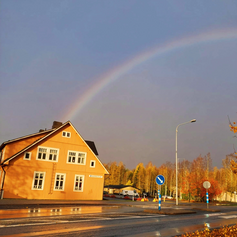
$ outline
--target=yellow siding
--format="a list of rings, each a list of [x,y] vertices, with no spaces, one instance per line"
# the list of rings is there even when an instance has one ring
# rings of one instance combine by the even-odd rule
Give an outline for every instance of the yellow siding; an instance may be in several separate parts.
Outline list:
[[[103,196],[104,174],[108,173],[87,145],[80,137],[71,125],[69,124],[27,151],[31,153],[31,160],[24,160],[24,154],[22,154],[10,161],[8,166],[6,169],[6,175],[4,187],[4,198],[16,198],[39,199],[69,199],[73,200],[77,199],[82,200],[102,200]],[[36,159],[38,146],[54,148],[59,149],[59,153],[58,162],[54,162]],[[68,150],[84,152],[87,153],[85,165],[67,163]],[[32,186],[34,174],[34,171],[46,172],[44,183],[44,190],[32,190]],[[65,187],[64,191],[52,190],[54,189],[55,173],[61,173],[66,174]],[[75,175],[84,175],[84,187],[83,192],[79,192],[73,191],[74,185]],[[24,148],[21,141],[18,148],[18,142],[15,142],[14,150],[20,150]],[[62,136],[62,131],[66,131],[71,133],[71,137],[69,138]],[[95,168],[90,167],[90,161],[95,159],[96,163]],[[11,149],[9,145],[8,150]]]
[[[4,155],[4,160],[12,156],[23,149],[31,144],[37,140],[45,136],[45,134],[39,134],[37,135],[29,138],[25,138],[21,140],[12,142],[6,145]]]

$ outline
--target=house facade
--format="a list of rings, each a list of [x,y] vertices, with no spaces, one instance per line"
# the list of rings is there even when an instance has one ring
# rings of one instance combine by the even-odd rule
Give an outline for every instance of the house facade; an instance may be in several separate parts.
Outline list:
[[[0,161],[0,184],[1,198],[42,199],[56,199],[79,200],[102,200],[103,196],[104,177],[108,172],[99,159],[97,151],[94,142],[90,141],[85,141],[77,131],[70,121],[63,124],[59,122],[54,122],[52,129],[48,130],[41,130],[37,133],[29,135],[5,142],[0,147],[1,156]]]
[[[104,192],[108,193],[109,194],[122,194],[124,190],[125,191],[134,191],[139,194],[141,194],[141,191],[135,187],[134,187],[130,185],[106,185],[108,186],[104,186]]]

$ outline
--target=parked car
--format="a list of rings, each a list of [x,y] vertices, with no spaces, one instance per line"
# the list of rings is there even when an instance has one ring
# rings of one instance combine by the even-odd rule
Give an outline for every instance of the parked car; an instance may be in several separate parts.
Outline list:
[[[139,197],[139,194],[134,190],[122,190],[122,192],[120,192],[120,194],[126,196],[130,196]]]
[[[174,199],[172,198],[174,197],[165,195],[163,196],[162,197],[162,198],[169,199]]]

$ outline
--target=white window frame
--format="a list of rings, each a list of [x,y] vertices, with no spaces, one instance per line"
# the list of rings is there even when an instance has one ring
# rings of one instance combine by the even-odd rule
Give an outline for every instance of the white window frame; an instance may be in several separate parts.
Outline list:
[[[55,175],[54,190],[55,191],[64,191],[65,187],[66,178],[66,174],[64,173],[56,173]],[[56,184],[58,180],[57,179],[57,175],[59,175],[61,179],[61,176],[65,177],[63,179],[63,185],[62,189],[56,188]],[[59,181],[60,183],[60,180]]]
[[[95,168],[96,162],[95,160],[91,160],[90,162],[90,166],[91,168]],[[94,162],[94,165],[92,167],[92,162]]]
[[[67,161],[68,164],[84,165],[86,165],[86,158],[87,154],[86,152],[82,152],[76,151],[68,150]],[[84,161],[85,162],[81,163],[78,162],[79,154],[84,154]],[[71,155],[72,158],[72,154],[70,153],[75,153],[75,162],[69,161]]]
[[[53,162],[58,162],[59,153],[59,149],[58,148],[54,148],[48,147],[39,146],[37,150],[37,153],[36,160],[46,161]],[[40,148],[45,149],[46,149],[46,152],[44,153],[45,155],[45,159],[41,158],[40,160],[39,157],[38,158],[40,152],[39,151]],[[50,156],[50,154],[54,155],[52,154],[55,154],[50,152],[53,150],[56,150],[57,151],[56,160],[49,160]]]
[[[74,182],[74,186],[73,191],[76,192],[83,192],[84,186],[84,182],[85,176],[83,175],[75,175]],[[82,183],[80,191],[79,189],[76,189],[76,185],[77,179],[76,181],[77,177],[79,177],[79,179],[82,178],[81,184]],[[80,181],[80,179],[78,182],[79,185]],[[78,185],[77,185],[78,187],[80,186]]]
[[[24,158],[22,159],[27,160],[31,160],[31,152],[25,152],[24,154]],[[26,154],[29,154],[29,158],[26,158]]]
[[[71,136],[71,132],[63,131],[62,133],[62,137],[70,138]]]
[[[43,190],[44,188],[44,183],[46,175],[46,172],[38,171],[34,171],[33,179],[32,184],[32,190]],[[35,177],[36,173],[39,173],[39,177],[41,173],[42,175],[43,173],[42,186],[41,184],[42,188],[37,188],[33,187],[36,185],[34,185],[35,181]],[[37,185],[38,187],[38,184]]]

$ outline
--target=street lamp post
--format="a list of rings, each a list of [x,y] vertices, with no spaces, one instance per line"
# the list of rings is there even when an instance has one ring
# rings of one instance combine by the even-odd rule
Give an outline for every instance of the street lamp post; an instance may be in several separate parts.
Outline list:
[[[178,205],[178,162],[177,147],[177,138],[178,128],[181,124],[182,125],[190,123],[196,122],[196,119],[193,119],[189,121],[184,123],[179,124],[176,128],[176,205]]]

